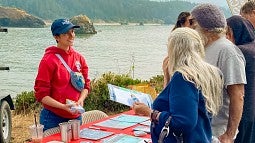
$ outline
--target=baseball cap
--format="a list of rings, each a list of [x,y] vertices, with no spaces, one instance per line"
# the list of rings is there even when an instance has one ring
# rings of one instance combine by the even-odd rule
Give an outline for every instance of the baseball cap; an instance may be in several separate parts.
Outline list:
[[[54,21],[51,26],[51,29],[53,36],[66,33],[71,29],[74,28],[80,28],[80,26],[72,24],[68,19],[58,19]]]

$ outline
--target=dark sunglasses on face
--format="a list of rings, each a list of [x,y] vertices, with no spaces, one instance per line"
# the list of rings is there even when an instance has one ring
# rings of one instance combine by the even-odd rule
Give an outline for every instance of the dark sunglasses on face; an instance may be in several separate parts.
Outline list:
[[[194,19],[189,19],[190,26],[191,25],[194,23]]]

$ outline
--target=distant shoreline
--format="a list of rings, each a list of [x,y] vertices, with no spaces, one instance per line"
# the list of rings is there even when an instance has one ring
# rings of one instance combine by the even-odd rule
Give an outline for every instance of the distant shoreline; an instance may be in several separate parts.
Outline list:
[[[108,26],[123,25],[133,25],[131,26],[136,25],[142,25],[139,23],[127,23],[123,24],[116,22],[109,23],[101,22],[97,22],[93,23],[93,25],[98,26]],[[156,26],[163,25],[165,24],[153,23],[143,23],[144,26]],[[47,21],[45,21],[46,27],[51,26],[52,23]]]
[[[118,23],[93,23],[93,25],[100,26],[104,26],[111,25],[109,26],[114,25],[140,25],[140,23],[128,23],[124,24]],[[155,26],[153,25],[158,26],[163,24],[153,23],[145,23],[142,25]]]

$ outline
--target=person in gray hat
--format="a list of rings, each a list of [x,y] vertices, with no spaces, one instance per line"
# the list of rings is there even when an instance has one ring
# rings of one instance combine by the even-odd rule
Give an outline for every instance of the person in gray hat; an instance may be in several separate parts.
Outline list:
[[[245,65],[245,60],[243,55],[239,48],[230,41],[226,39],[225,31],[226,29],[226,21],[225,17],[223,13],[216,5],[210,4],[204,3],[206,4],[201,4],[193,8],[191,12],[194,24],[193,25],[194,29],[199,32],[205,46],[205,60],[209,63],[213,65],[218,67],[222,72],[224,77],[224,91],[223,95],[218,95],[223,97],[223,105],[217,115],[212,117],[212,127],[213,135],[219,139],[221,143],[227,143],[232,142],[236,135],[238,126],[241,118],[243,109],[244,95],[244,84],[246,84]]]

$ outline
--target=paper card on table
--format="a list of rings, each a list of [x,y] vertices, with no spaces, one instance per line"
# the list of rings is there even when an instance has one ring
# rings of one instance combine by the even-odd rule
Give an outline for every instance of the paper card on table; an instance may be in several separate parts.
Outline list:
[[[108,138],[102,140],[102,143],[145,143],[145,141],[150,142],[150,139],[145,138],[135,137],[130,135],[122,134],[118,134],[113,136],[112,136]]]
[[[147,133],[150,133],[150,127],[148,126],[139,125],[133,128],[134,131],[143,131]]]
[[[151,125],[151,121],[149,120],[145,121],[138,124],[149,126]]]
[[[135,125],[138,123],[123,122],[115,120],[108,119],[108,120],[103,121],[95,124],[93,125],[98,126],[111,128],[120,129],[124,129]]]
[[[150,119],[149,117],[134,115],[122,114],[120,115],[109,119],[114,120],[115,120],[123,122],[139,123],[141,123]]]
[[[87,128],[85,128],[81,130],[80,133],[80,138],[83,138],[93,140],[98,140],[109,136],[113,134],[113,132],[104,131],[100,130],[91,129]]]
[[[133,103],[137,101],[140,102],[144,103],[144,104],[149,106],[151,109],[152,105],[152,101],[153,103],[151,96],[148,94],[147,94],[133,90],[132,90],[125,88],[109,84],[108,83],[108,87],[110,96],[110,100],[118,102],[122,104],[124,104],[128,106],[133,106]]]

